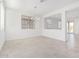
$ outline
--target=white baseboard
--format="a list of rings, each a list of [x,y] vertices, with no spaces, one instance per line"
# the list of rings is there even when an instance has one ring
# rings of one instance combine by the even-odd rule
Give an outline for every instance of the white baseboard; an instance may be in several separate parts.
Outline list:
[[[16,40],[23,39],[27,39],[37,37],[41,36],[42,35],[38,35],[34,36],[26,37],[20,38],[8,39],[6,40]]]
[[[66,42],[66,40],[62,40],[55,38],[50,37],[45,35],[41,35],[50,39],[54,39],[59,40],[65,42]]]

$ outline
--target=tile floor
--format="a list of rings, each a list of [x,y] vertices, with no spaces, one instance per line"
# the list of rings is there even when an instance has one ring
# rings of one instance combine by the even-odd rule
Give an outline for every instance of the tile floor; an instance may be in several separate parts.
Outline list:
[[[42,37],[37,37],[26,39],[11,40],[6,41],[6,42],[1,52],[0,53],[0,58],[66,58],[79,57],[79,47],[77,47],[74,49],[68,49],[66,43],[65,42],[54,39],[46,38],[48,37],[44,37],[40,36]]]

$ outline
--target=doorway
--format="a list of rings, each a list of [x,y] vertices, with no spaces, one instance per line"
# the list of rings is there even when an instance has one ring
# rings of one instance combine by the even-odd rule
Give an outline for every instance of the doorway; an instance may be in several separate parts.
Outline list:
[[[75,8],[75,9],[67,11],[66,12],[66,18],[67,22],[66,23],[67,29],[66,33],[67,31],[67,41],[69,48],[74,47],[78,47],[78,44],[76,43],[79,43],[79,36],[78,38],[79,34],[79,8]]]

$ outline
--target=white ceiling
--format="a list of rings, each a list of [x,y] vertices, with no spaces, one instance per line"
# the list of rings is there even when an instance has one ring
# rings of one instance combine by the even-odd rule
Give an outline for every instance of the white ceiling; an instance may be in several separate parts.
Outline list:
[[[63,7],[75,2],[79,1],[79,0],[44,0],[44,2],[42,3],[40,3],[40,0],[5,0],[6,6],[6,7],[19,10],[23,11],[27,11],[25,12],[28,13],[32,16],[42,16],[55,10],[60,8],[64,8]]]

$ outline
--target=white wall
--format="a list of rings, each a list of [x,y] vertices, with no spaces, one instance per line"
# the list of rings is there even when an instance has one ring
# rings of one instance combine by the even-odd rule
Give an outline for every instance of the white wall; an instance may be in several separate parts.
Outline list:
[[[74,20],[74,30],[75,34],[79,34],[79,18],[75,19]]]
[[[41,32],[40,31],[40,27],[39,29],[40,25],[39,21],[40,23],[40,18],[36,18],[35,22],[36,26],[35,27],[37,28],[32,30],[31,28],[30,30],[26,29],[22,29],[21,26],[21,15],[26,15],[27,17],[26,13],[27,14],[26,12],[21,12],[16,10],[10,9],[7,8],[6,11],[6,30],[7,40],[20,39],[29,38],[30,37],[39,36]]]
[[[5,40],[5,36],[4,25],[4,7],[3,2],[0,2],[0,51],[3,45]]]

